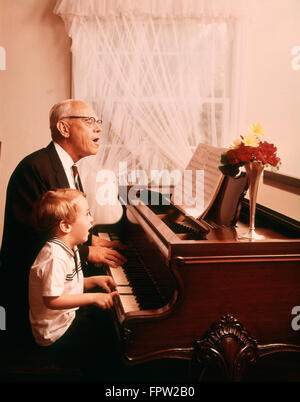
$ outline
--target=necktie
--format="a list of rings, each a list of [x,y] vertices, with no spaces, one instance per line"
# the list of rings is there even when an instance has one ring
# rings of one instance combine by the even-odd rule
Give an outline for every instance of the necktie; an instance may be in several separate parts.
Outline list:
[[[77,166],[73,164],[72,169],[74,177],[74,180],[76,189],[83,192],[83,190],[81,182],[79,175]]]

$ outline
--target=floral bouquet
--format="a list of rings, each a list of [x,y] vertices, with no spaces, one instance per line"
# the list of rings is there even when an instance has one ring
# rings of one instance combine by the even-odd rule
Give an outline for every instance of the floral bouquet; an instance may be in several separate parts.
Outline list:
[[[253,124],[247,131],[245,135],[241,135],[240,138],[233,143],[228,150],[221,155],[221,160],[222,166],[218,166],[224,175],[235,176],[240,172],[240,167],[244,166],[245,168],[248,180],[249,196],[249,211],[250,215],[248,232],[243,235],[240,238],[248,239],[252,241],[256,240],[260,240],[264,238],[264,236],[256,233],[255,228],[255,218],[256,202],[259,180],[262,172],[265,167],[269,166],[274,170],[278,170],[280,166],[280,158],[276,156],[277,149],[274,145],[260,139],[264,135],[265,129],[259,124]]]
[[[278,170],[281,164],[280,159],[276,156],[277,149],[274,145],[260,139],[260,137],[264,135],[265,129],[259,124],[254,124],[247,130],[246,134],[242,135],[230,145],[229,149],[221,155],[221,165],[219,168],[223,174],[234,177],[239,173],[241,167],[250,162],[256,161],[261,163],[263,167],[270,167],[274,170]]]

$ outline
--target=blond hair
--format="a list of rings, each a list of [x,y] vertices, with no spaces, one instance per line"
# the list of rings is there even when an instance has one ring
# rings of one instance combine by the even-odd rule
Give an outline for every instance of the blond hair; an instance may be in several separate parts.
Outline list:
[[[56,233],[59,223],[63,220],[71,225],[75,221],[78,213],[78,200],[82,197],[86,197],[86,195],[78,190],[69,188],[57,189],[45,192],[36,206],[34,217],[35,224],[37,231],[45,234],[51,236]]]

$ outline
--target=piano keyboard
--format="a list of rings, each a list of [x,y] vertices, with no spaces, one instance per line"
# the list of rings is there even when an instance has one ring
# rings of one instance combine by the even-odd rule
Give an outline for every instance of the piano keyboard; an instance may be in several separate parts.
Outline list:
[[[164,302],[155,285],[148,273],[141,257],[137,252],[133,245],[126,244],[126,250],[122,250],[122,254],[127,258],[127,262],[122,266],[114,267],[108,267],[108,272],[113,278],[117,285],[116,290],[118,291],[121,304],[124,311],[126,313],[133,311],[156,309],[163,306]],[[98,236],[103,239],[110,240],[119,240],[116,234],[98,233]]]
[[[200,230],[200,228],[197,228],[189,226],[188,225],[187,223],[184,224],[180,222],[172,221],[168,218],[170,217],[166,217],[161,220],[176,234],[181,234],[190,233],[196,235],[194,236],[201,235]]]

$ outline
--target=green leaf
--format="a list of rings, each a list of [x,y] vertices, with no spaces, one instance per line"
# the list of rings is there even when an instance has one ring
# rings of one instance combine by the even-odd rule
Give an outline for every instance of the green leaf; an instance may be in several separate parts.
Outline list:
[[[230,164],[229,163],[227,156],[227,153],[226,152],[222,154],[221,157],[221,161],[220,159],[221,164],[226,165]]]

